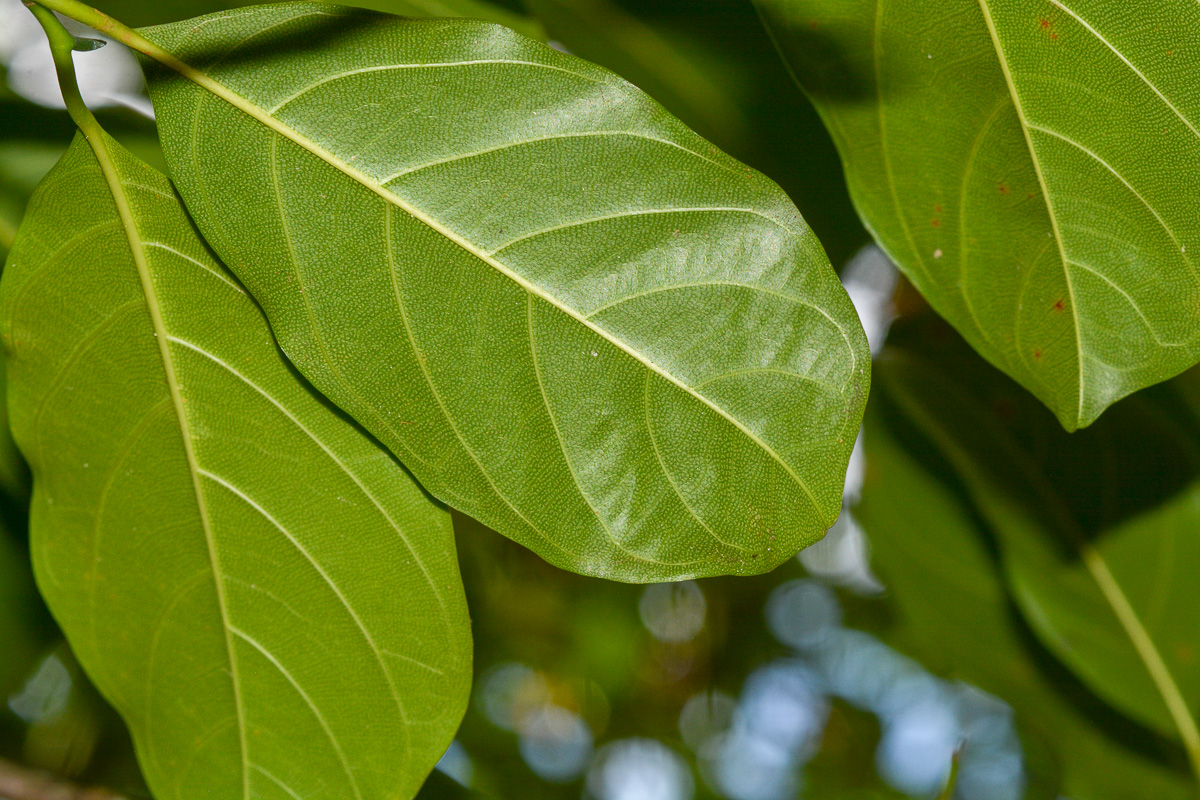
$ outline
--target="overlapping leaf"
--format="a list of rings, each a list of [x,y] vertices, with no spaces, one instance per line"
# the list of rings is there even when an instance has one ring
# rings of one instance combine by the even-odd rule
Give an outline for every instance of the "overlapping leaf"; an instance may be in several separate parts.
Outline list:
[[[1190,0],[1028,0],[888,3],[874,0],[758,0],[785,57],[824,117],[839,146],[856,206],[876,237],[934,306],[985,356],[1044,401],[1068,430],[1089,424],[1113,401],[1188,368],[1200,358],[1200,223],[1193,198],[1200,166],[1200,6]]]
[[[167,179],[106,139],[96,143],[106,168],[80,138],[41,185],[15,243],[0,288],[3,335],[10,357],[12,422],[18,443],[33,468],[32,545],[39,586],[89,674],[125,718],[134,734],[144,772],[157,797],[372,798],[412,796],[453,735],[465,705],[471,671],[469,633],[449,519],[368,435],[322,403],[291,370],[254,303],[211,256],[194,232]]]
[[[1195,655],[1200,644],[1200,612],[1195,605],[1191,567],[1200,556],[1200,545],[1193,534],[1200,524],[1200,424],[1186,400],[1197,396],[1192,373],[1122,403],[1090,431],[1069,436],[1017,387],[943,336],[937,347],[894,351],[878,364],[881,387],[943,453],[996,535],[1015,600],[1039,636],[1079,677],[1116,708],[1169,736],[1180,738],[1195,759],[1200,759],[1200,664]],[[913,338],[928,340],[929,331]]]
[[[285,352],[318,388],[380,438],[435,495],[566,568],[625,581],[767,570],[820,536],[837,514],[845,466],[866,397],[869,368],[861,327],[814,236],[778,187],[704,142],[630,85],[608,72],[489,24],[463,21],[411,20],[303,3],[245,9],[145,31],[167,53],[149,74],[165,151],[181,192],[204,235],[260,301]]]
[[[1061,679],[1014,615],[1001,571],[988,547],[987,531],[954,490],[954,481],[941,479],[890,431],[878,413],[869,412],[865,437],[868,468],[862,502],[854,510],[870,537],[876,564],[900,615],[891,642],[937,672],[972,683],[1002,698],[1013,707],[1017,726],[1022,735],[1031,797],[1120,798],[1190,798],[1194,792],[1187,779],[1141,730],[1113,725],[1113,716],[1092,698],[1090,702]]]

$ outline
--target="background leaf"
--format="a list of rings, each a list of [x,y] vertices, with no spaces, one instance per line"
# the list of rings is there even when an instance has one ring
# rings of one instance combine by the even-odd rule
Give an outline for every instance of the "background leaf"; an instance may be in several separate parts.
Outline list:
[[[878,365],[881,385],[914,424],[938,447],[995,533],[1016,602],[1044,643],[1111,704],[1169,736],[1182,736],[1187,747],[1197,746],[1195,720],[1200,708],[1200,666],[1193,648],[1200,619],[1191,592],[1190,567],[1200,555],[1191,533],[1200,523],[1199,457],[1200,425],[1180,393],[1195,391],[1192,374],[1123,402],[1090,431],[1069,436],[1011,383],[948,339],[937,346],[895,351]]]
[[[884,423],[884,408],[875,408],[868,416],[866,433],[867,479],[855,514],[869,533],[875,559],[898,614],[889,640],[942,675],[971,682],[1011,703],[1024,741],[1032,796],[1067,796],[1085,800],[1132,800],[1145,797],[1188,799],[1194,793],[1176,754],[1084,693],[1036,643],[1015,612],[1000,569],[989,546],[988,532],[949,476],[939,477],[927,450],[898,424]]]
[[[868,227],[916,286],[980,353],[1044,401],[1069,431],[1091,423],[1107,406],[1131,392],[1177,374],[1200,359],[1200,279],[1193,259],[1200,250],[1200,228],[1190,198],[1200,165],[1200,95],[1193,89],[1200,60],[1200,7],[1189,0],[1149,0],[1117,5],[1097,0],[1031,0],[886,4],[868,0],[758,0],[782,51],[834,135],[846,167],[851,194]]]
[[[866,396],[869,368],[862,329],[815,238],[780,189],[688,131],[640,92],[608,72],[493,26],[464,21],[404,20],[309,4],[252,8],[148,31],[192,80],[152,67],[152,91],[173,176],[207,238],[263,305],[284,350],[317,387],[379,437],[435,495],[565,568],[622,580],[645,581],[768,570],[820,536],[837,514],[845,468]]]
[[[0,290],[4,340],[10,351],[13,430],[33,469],[32,546],[39,586],[92,679],[130,724],[148,782],[158,796],[359,797],[412,796],[449,741],[464,709],[469,682],[470,641],[448,516],[432,504],[400,467],[357,428],[318,401],[287,366],[253,302],[211,257],[193,231],[167,179],[107,139],[110,184],[85,141],[78,138],[38,191],[12,251]]]

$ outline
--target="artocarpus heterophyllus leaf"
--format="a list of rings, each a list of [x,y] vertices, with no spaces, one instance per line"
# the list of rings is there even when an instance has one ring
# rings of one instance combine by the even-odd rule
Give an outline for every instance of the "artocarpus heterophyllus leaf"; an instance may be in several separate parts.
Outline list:
[[[108,137],[100,137],[97,156],[80,137],[37,190],[15,243],[0,286],[0,317],[9,358],[10,405],[15,436],[36,477],[31,514],[32,549],[39,586],[88,674],[130,725],[146,779],[157,797],[412,797],[451,739],[467,702],[471,659],[469,630],[449,518],[367,434],[325,404],[290,368],[253,301],[204,248],[165,176],[133,158]]]
[[[896,329],[876,366],[881,392],[945,460],[994,536],[1013,599],[1034,632],[1080,679],[1115,708],[1166,735],[1180,740],[1200,769],[1200,666],[1195,657],[1200,631],[1192,566],[1200,557],[1200,543],[1192,534],[1200,524],[1200,386],[1194,370],[1121,402],[1090,429],[1068,435],[1034,399],[980,359],[935,318],[936,325],[919,322]]]
[[[873,0],[758,0],[763,16],[800,83],[813,100],[837,142],[857,208],[874,235],[935,308],[982,354],[1042,400],[1068,430],[1090,424],[1115,400],[1180,372],[1200,359],[1200,279],[1195,259],[1200,252],[1200,220],[1193,200],[1200,163],[1200,6],[1190,0],[1029,0],[884,3]]]
[[[1029,797],[1126,798],[1150,797],[1183,800],[1195,794],[1186,774],[1166,756],[1162,743],[1062,676],[1061,668],[1032,640],[1014,608],[985,525],[959,492],[953,476],[941,474],[930,461],[927,447],[901,419],[877,403],[868,413],[864,432],[867,469],[861,502],[854,511],[870,538],[875,561],[897,614],[888,642],[922,662],[931,672],[969,682],[1000,697],[1013,708],[1015,726],[1022,736]]]
[[[164,147],[177,184],[204,235],[262,305],[282,347],[313,384],[389,446],[431,493],[568,569],[631,582],[768,570],[820,536],[838,513],[844,472],[866,398],[870,372],[866,344],[854,311],[811,232],[778,186],[721,153],[614,74],[490,24],[458,20],[415,20],[304,3],[248,8],[143,32],[164,51],[148,70]]]

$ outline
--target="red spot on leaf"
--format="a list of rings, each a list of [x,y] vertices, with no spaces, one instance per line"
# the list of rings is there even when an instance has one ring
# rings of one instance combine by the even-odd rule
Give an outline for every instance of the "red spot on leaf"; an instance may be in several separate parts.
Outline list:
[[[942,212],[942,208],[944,208],[940,205],[936,205],[934,209],[936,213],[940,214]]]
[[[1059,299],[1053,306],[1054,310],[1062,312],[1065,308],[1063,299]]]
[[[1042,18],[1039,21],[1040,27],[1043,29],[1047,29],[1051,27],[1051,23],[1048,19]]]
[[[1055,33],[1051,32],[1048,37],[1052,40],[1057,40],[1059,36]]]

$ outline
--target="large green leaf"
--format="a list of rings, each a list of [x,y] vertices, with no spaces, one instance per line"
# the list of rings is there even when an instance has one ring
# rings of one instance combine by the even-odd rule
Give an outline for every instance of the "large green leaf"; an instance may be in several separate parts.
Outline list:
[[[1153,741],[1131,726],[1116,724],[1093,697],[1090,701],[1062,680],[1012,612],[1000,568],[989,551],[987,533],[970,507],[956,494],[953,480],[938,477],[915,444],[902,445],[874,407],[868,414],[865,441],[868,466],[861,501],[854,511],[869,535],[876,563],[899,615],[890,641],[939,673],[970,682],[1005,699],[1012,707],[1025,745],[1026,768],[1036,795],[1084,800],[1139,800],[1143,798],[1191,798],[1195,793],[1185,776],[1159,759]]]
[[[1200,610],[1195,601],[1198,586],[1192,567],[1200,558],[1200,542],[1194,534],[1200,526],[1200,421],[1185,401],[1189,394],[1200,398],[1192,373],[1123,402],[1089,431],[1073,435],[1062,432],[1051,416],[1002,376],[945,337],[934,347],[893,351],[877,365],[882,387],[950,462],[997,537],[1017,605],[1048,647],[1099,694],[1115,706],[1165,734],[1178,737],[1200,759],[1200,738],[1195,721],[1200,711]]]
[[[380,438],[436,496],[566,568],[630,582],[765,571],[820,537],[838,513],[844,471],[866,397],[869,372],[866,343],[853,309],[810,230],[778,186],[717,151],[616,75],[494,26],[476,22],[402,19],[301,3],[246,9],[146,31],[165,50],[149,78],[173,178],[206,237],[261,303],[284,350],[318,388]]]
[[[1192,0],[979,0],[885,3],[880,0],[757,0],[786,58],[827,122],[842,154],[853,198],[869,228],[919,289],[977,350],[1044,401],[1068,430],[1089,424],[1117,399],[1180,372],[1200,359],[1200,281],[1194,259],[1200,252],[1200,224],[1192,200],[1200,167],[1200,107],[1200,6]]]
[[[12,421],[17,440],[35,475],[31,536],[38,584],[90,677],[127,720],[148,781],[158,797],[373,798],[412,796],[453,735],[467,699],[471,657],[468,625],[448,514],[430,501],[395,461],[354,425],[329,408],[292,372],[254,303],[205,250],[166,178],[106,138],[96,141],[101,160],[78,138],[34,196],[0,284],[0,313],[10,358]]]

